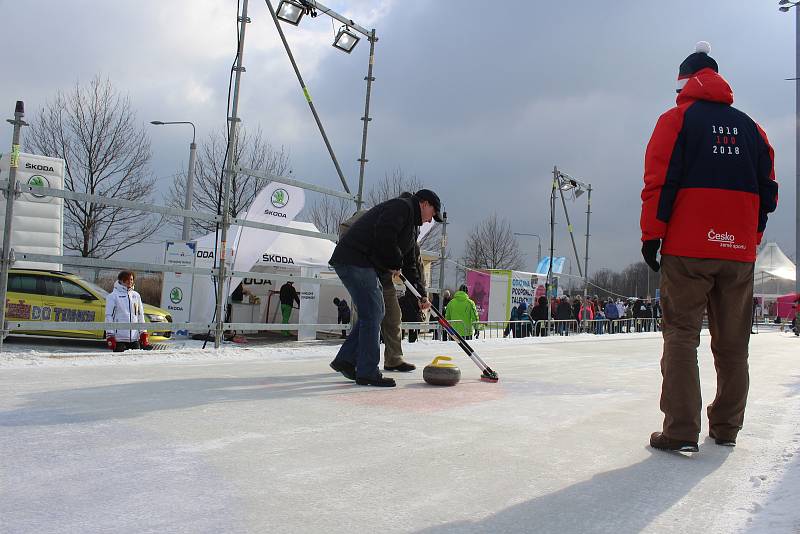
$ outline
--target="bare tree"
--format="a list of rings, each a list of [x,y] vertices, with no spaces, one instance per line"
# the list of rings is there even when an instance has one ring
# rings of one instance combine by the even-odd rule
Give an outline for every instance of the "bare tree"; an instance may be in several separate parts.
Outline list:
[[[319,195],[305,211],[304,218],[315,225],[320,232],[338,234],[339,225],[354,214],[355,210],[355,203],[342,198],[333,197],[329,195]]]
[[[383,179],[372,186],[366,198],[365,203],[368,208],[390,199],[398,197],[401,193],[406,192],[413,193],[425,187],[422,182],[416,175],[409,175],[404,172],[402,168],[398,167],[390,172],[386,172]],[[435,252],[439,251],[442,233],[442,229],[440,224],[435,224],[422,240],[419,245],[421,249]],[[438,265],[437,261],[434,265]]]
[[[222,132],[213,132],[201,146],[197,156],[192,204],[194,211],[217,213],[221,211],[220,203],[223,180],[222,174],[227,146],[226,134]],[[240,128],[233,157],[235,162],[244,167],[268,172],[277,175],[285,175],[290,172],[290,158],[284,147],[277,149],[263,140],[260,127],[252,135],[244,128]],[[234,217],[244,212],[251,204],[260,190],[269,183],[269,179],[240,174],[236,174],[231,183],[230,215]],[[183,208],[185,198],[186,172],[176,176],[169,194],[168,202],[171,207]],[[216,224],[209,221],[193,220],[192,225],[193,232],[208,232],[214,230]],[[183,218],[172,218],[169,223],[180,227],[183,223]]]
[[[492,215],[474,227],[466,241],[462,261],[466,267],[481,269],[519,269],[522,264],[522,258],[519,247],[509,222],[505,219],[498,219],[497,214]]]
[[[619,272],[606,269],[599,269],[590,278],[589,292],[603,297],[610,296],[616,297],[621,296],[633,297],[638,296],[653,296],[660,283],[660,273],[653,273],[644,262],[637,262],[629,265]]]
[[[143,203],[149,203],[155,180],[148,170],[150,155],[150,143],[144,131],[138,124],[128,97],[119,95],[108,80],[97,76],[86,86],[76,85],[69,93],[57,92],[55,99],[47,104],[39,112],[29,131],[26,145],[30,151],[65,160],[65,189],[75,192],[94,194]],[[145,212],[81,201],[65,200],[64,247],[85,257],[107,258],[145,240],[153,234],[161,220]]]
[[[406,192],[414,193],[418,190],[423,188],[422,182],[418,179],[416,175],[407,175],[402,168],[398,167],[396,169],[385,173],[383,180],[372,185],[366,198],[365,203],[368,208],[372,207],[387,200],[398,197],[401,193]]]

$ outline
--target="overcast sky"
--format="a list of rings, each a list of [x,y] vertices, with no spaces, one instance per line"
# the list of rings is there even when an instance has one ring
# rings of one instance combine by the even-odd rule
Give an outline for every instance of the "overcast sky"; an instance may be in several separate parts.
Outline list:
[[[722,75],[733,85],[735,105],[762,124],[774,145],[781,200],[765,234],[794,259],[795,182],[794,167],[794,84],[784,79],[794,77],[794,14],[778,13],[777,2],[742,0],[648,2],[642,1],[573,2],[410,0],[328,0],[326,4],[377,33],[366,186],[398,166],[440,194],[449,216],[449,246],[460,257],[464,239],[474,225],[494,212],[508,219],[516,232],[539,233],[545,249],[549,240],[549,182],[554,165],[593,185],[590,270],[607,267],[618,269],[640,258],[639,208],[644,150],[658,115],[674,105],[677,68],[699,40],[709,40]],[[0,46],[6,59],[0,85],[0,106],[4,118],[12,117],[15,100],[25,100],[28,121],[55,93],[102,74],[129,97],[152,142],[152,170],[166,190],[169,177],[186,166],[191,128],[149,126],[149,120],[192,120],[197,126],[199,139],[224,127],[228,74],[236,47],[235,0],[24,0],[0,0]],[[294,177],[331,187],[341,187],[263,1],[253,0],[250,5],[239,111],[246,128],[261,127],[269,142],[289,149]],[[350,56],[331,47],[334,29],[329,18],[321,16],[284,28],[351,188],[356,190],[369,44],[363,39]],[[569,206],[576,233],[585,234],[585,196]],[[560,256],[570,253],[563,216],[559,209],[555,248]],[[530,269],[535,264],[536,238],[520,238]],[[0,127],[0,152],[9,151],[11,126]],[[141,259],[154,259],[163,253],[155,246],[150,255],[140,251]]]

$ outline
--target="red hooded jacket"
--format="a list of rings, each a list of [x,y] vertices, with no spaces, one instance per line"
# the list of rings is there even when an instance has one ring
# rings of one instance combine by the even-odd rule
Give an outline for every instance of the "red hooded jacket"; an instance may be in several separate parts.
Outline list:
[[[750,262],[755,262],[756,251],[767,222],[767,214],[773,212],[777,205],[778,187],[774,172],[774,154],[764,131],[746,114],[732,107],[733,93],[727,82],[711,68],[704,68],[691,77],[677,96],[677,105],[659,118],[646,150],[641,219],[642,241],[662,239],[662,254],[700,258],[711,258]]]

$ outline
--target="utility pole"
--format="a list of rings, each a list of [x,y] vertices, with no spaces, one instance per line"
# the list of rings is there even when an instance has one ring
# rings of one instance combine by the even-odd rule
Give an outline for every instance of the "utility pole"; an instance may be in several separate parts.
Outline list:
[[[587,216],[586,239],[585,247],[584,268],[584,306],[586,306],[588,295],[588,270],[589,248],[589,243],[590,235],[589,230],[590,226],[591,204],[591,200],[592,188],[591,184],[588,184],[587,207]],[[584,325],[584,331],[586,331],[585,327],[587,319],[587,314],[583,313]]]

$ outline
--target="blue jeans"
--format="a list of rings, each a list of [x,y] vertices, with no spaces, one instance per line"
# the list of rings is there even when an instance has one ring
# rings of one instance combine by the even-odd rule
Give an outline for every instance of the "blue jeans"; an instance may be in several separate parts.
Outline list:
[[[343,361],[355,365],[357,378],[375,379],[380,373],[378,366],[380,361],[380,325],[385,313],[382,288],[375,269],[368,267],[362,267],[351,265],[334,265],[335,271],[349,293],[358,313],[358,318],[347,338],[337,353],[336,360]]]

